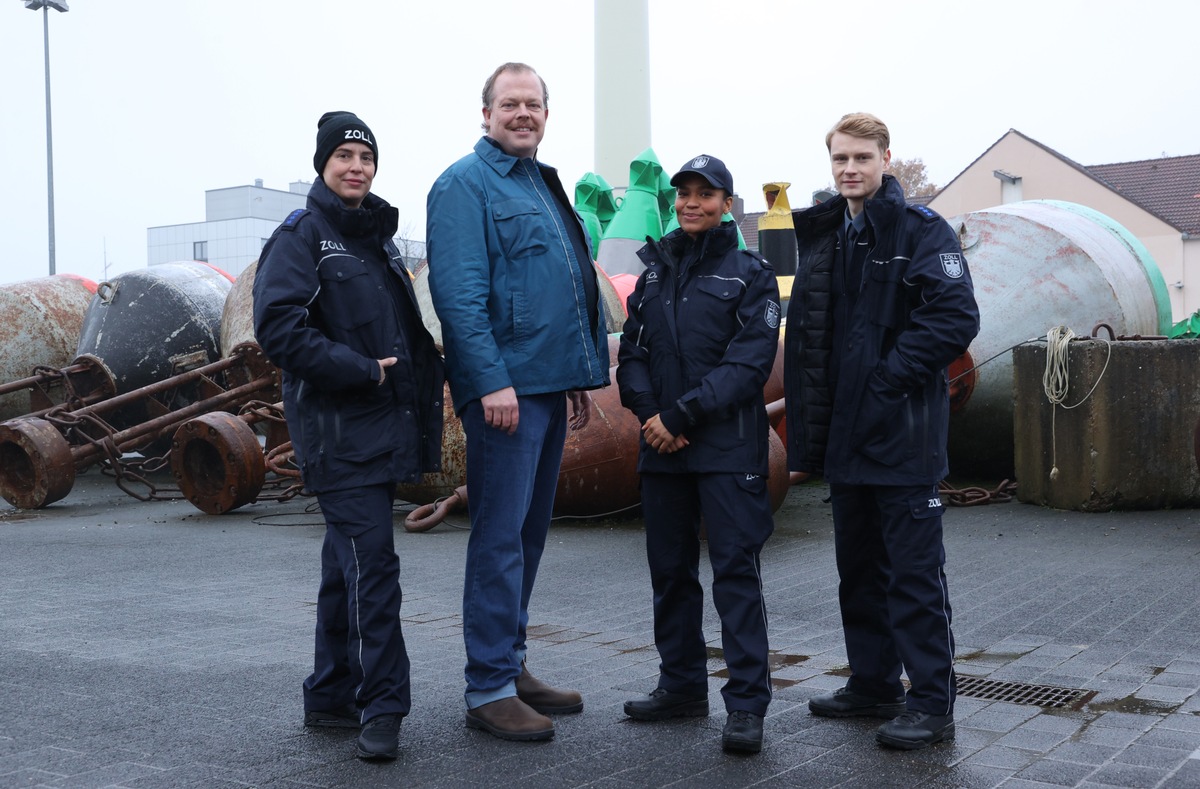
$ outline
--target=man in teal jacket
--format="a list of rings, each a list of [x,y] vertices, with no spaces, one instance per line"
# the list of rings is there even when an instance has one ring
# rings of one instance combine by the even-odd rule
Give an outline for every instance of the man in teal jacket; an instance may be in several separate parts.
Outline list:
[[[466,725],[509,740],[547,740],[555,733],[547,714],[578,712],[583,708],[579,692],[552,688],[532,677],[524,666],[528,605],[548,531],[568,423],[566,403],[572,401],[571,429],[583,428],[591,413],[589,390],[609,383],[609,360],[598,286],[584,226],[572,208],[555,170],[535,159],[548,115],[548,95],[543,80],[526,64],[505,63],[487,80],[482,94],[485,135],[471,153],[448,168],[434,184],[427,199],[427,248],[431,294],[442,328],[451,393],[467,439],[467,487],[472,530],[468,546],[464,587],[463,624],[466,653]]]

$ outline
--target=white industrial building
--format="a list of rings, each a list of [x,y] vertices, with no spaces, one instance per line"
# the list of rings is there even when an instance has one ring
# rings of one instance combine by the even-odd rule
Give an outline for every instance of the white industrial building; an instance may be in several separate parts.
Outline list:
[[[205,193],[205,222],[147,228],[148,265],[184,260],[205,261],[235,277],[256,260],[263,246],[284,218],[296,209],[305,207],[310,183],[301,181],[291,183],[288,191],[265,188],[260,178],[252,185],[209,190]]]
[[[262,179],[256,179],[254,185],[249,185],[210,190],[205,193],[205,222],[200,222],[147,228],[148,265],[187,260],[204,261],[235,277],[257,260],[262,248],[280,223],[294,210],[305,207],[311,182],[302,181],[292,182],[287,191],[263,187]],[[405,261],[411,272],[424,255],[424,243],[396,238],[397,246],[405,256]]]

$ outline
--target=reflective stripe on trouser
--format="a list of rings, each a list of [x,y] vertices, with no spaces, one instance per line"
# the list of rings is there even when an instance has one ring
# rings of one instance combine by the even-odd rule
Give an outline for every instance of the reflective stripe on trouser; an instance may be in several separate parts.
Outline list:
[[[355,704],[362,710],[362,721],[385,714],[406,715],[410,709],[409,662],[401,629],[400,612],[402,595],[399,583],[399,561],[394,549],[392,505],[394,486],[385,484],[317,494],[327,526],[322,552],[322,578],[317,601],[314,671],[304,682],[305,709],[333,709],[345,704]]]
[[[839,597],[851,675],[849,685],[854,691],[881,697],[903,696],[900,675],[902,668],[909,678],[908,709],[938,715],[952,713],[956,693],[953,672],[954,645],[944,564],[945,558],[942,536],[942,506],[936,485],[915,487],[869,486],[830,484],[835,530],[835,547],[840,578]]]
[[[653,588],[655,640],[661,658],[659,686],[675,693],[707,694],[707,656],[702,628],[703,590],[698,579],[700,519],[703,515],[710,563],[713,571],[713,600],[722,624],[722,644],[729,677],[722,690],[727,711],[744,710],[763,716],[771,699],[766,612],[763,598],[759,555],[774,527],[765,478],[741,473],[667,474],[642,474],[642,504],[646,530],[647,554]]]

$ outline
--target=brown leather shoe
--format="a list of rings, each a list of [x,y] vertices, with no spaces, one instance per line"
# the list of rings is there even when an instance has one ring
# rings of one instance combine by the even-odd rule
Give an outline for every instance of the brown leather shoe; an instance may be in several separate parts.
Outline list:
[[[532,676],[529,672],[524,662],[522,662],[521,673],[516,681],[517,696],[530,707],[544,715],[579,713],[583,708],[582,695],[578,691],[554,688]]]
[[[467,727],[483,730],[501,739],[519,741],[550,740],[554,735],[554,725],[550,719],[540,714],[515,696],[505,698],[467,710],[465,720]]]

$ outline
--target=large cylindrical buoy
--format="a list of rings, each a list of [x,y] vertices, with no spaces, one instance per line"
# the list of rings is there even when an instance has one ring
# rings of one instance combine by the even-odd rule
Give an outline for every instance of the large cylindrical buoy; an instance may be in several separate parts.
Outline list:
[[[157,265],[123,274],[99,285],[84,318],[76,355],[90,354],[100,358],[114,374],[119,393],[128,392],[167,378],[180,371],[179,364],[184,357],[193,357],[188,366],[200,366],[220,359],[219,339],[221,314],[232,283],[228,275],[203,263],[178,262]]]
[[[630,163],[629,185],[614,216],[605,229],[598,257],[598,265],[611,276],[621,274],[639,275],[645,267],[636,253],[645,243],[647,237],[658,240],[664,233],[660,196],[663,169],[653,150],[648,148]]]
[[[424,265],[417,270],[413,279],[414,293],[416,297],[423,324],[432,337],[439,350],[443,350],[443,342],[440,321],[435,310],[429,283],[429,265]]]
[[[466,484],[466,441],[461,422],[455,413],[448,383],[443,391],[443,430],[440,471],[424,474],[418,483],[397,485],[397,495],[403,500],[419,504],[426,504],[452,494],[456,488]]]
[[[591,240],[591,255],[594,260],[597,256],[604,231],[617,211],[617,204],[612,187],[603,177],[595,173],[589,172],[583,175],[575,185],[575,208],[587,227]]]
[[[219,342],[221,314],[233,280],[225,272],[198,261],[160,264],[127,273],[99,284],[83,321],[77,354],[99,358],[111,373],[118,394],[130,393],[185,372],[217,361],[221,358]],[[123,430],[145,422],[162,409],[174,410],[187,404],[186,399],[160,403],[149,397],[112,412],[107,418],[112,426]],[[157,455],[170,449],[169,439],[154,444],[153,450]],[[174,396],[181,397],[184,392],[177,390]]]
[[[951,367],[958,407],[950,415],[949,458],[952,479],[1011,479],[1014,470],[1013,346],[1044,335],[1052,327],[1062,325],[1086,337],[1098,323],[1109,324],[1117,335],[1164,335],[1170,327],[1170,305],[1160,271],[1142,245],[1114,220],[1085,207],[1058,201],[1025,201],[972,212],[948,220],[958,233],[968,262],[981,315],[981,330],[968,351],[972,362]]]
[[[75,357],[84,317],[97,287],[93,281],[71,275],[57,275],[9,284],[0,288],[0,359],[0,384],[27,378],[37,366],[60,368],[68,366]],[[0,421],[31,412],[29,395],[23,391],[0,396]]]
[[[627,314],[626,305],[627,296],[623,296],[612,279],[597,265],[595,270],[601,299],[601,311],[607,327],[607,331],[611,334],[618,334],[622,331]],[[616,365],[616,355],[610,355],[610,363]]]
[[[795,275],[798,263],[797,242],[791,209],[787,194],[790,183],[784,182],[771,182],[763,185],[764,198],[767,204],[767,211],[759,217],[757,226],[759,251],[772,265],[778,277],[789,277]]]
[[[257,344],[253,321],[253,287],[258,261],[256,260],[243,270],[234,281],[225,299],[220,318],[219,348],[222,356],[228,356],[236,346],[249,342]]]
[[[568,432],[557,486],[554,511],[556,515],[576,517],[599,517],[623,512],[639,505],[640,501],[637,467],[640,424],[636,416],[621,405],[619,393],[615,384],[592,392],[592,409],[590,421],[584,429]],[[615,366],[610,372],[610,379],[615,380]]]

